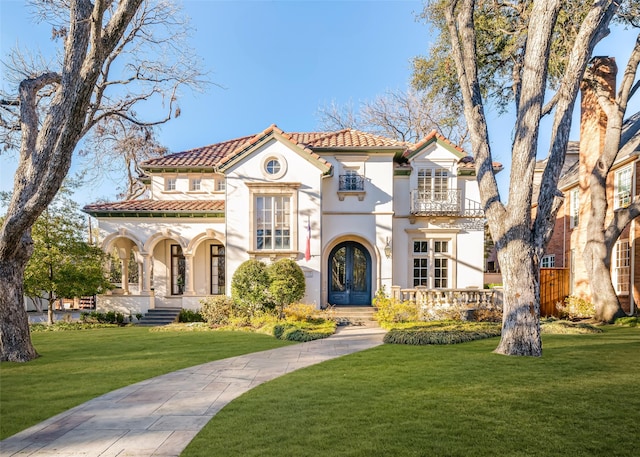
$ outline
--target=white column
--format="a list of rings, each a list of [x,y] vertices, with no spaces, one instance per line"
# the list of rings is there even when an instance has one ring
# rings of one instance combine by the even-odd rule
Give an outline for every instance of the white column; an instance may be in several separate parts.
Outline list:
[[[195,295],[194,287],[193,270],[193,261],[194,257],[193,254],[185,254],[185,286],[184,295]]]

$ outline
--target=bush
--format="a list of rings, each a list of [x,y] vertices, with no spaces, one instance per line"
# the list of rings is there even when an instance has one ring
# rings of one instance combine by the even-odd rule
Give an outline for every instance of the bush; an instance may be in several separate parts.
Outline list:
[[[640,324],[640,318],[638,317],[622,317],[615,320],[614,324],[618,326],[635,327],[639,326]]]
[[[541,333],[548,334],[585,334],[602,333],[601,329],[587,323],[579,323],[563,320],[559,320],[552,318],[541,320]]]
[[[234,302],[230,297],[223,295],[219,295],[206,298],[200,302],[202,306],[199,313],[206,322],[212,325],[226,325],[234,315]]]
[[[310,322],[319,320],[324,318],[325,312],[319,310],[313,305],[298,303],[293,303],[284,307],[283,312],[285,319],[289,321],[305,321]]]
[[[304,274],[299,265],[295,261],[285,258],[277,261],[269,265],[266,270],[269,278],[269,284],[268,288],[271,301],[276,304],[279,310],[279,316],[283,318],[283,311],[284,307],[300,299],[304,296],[306,285]]]
[[[266,307],[273,307],[273,303],[270,302],[268,288],[269,290],[270,281],[266,266],[263,262],[253,259],[245,261],[241,264],[233,275],[231,287],[233,300],[240,310],[244,311],[247,315],[252,316],[258,311]]]
[[[379,289],[373,300],[373,306],[377,308],[373,318],[379,322],[391,322],[395,323],[400,322],[404,322],[417,321],[419,316],[417,304],[407,301],[402,302],[394,298],[389,298],[386,293],[384,287]]]
[[[309,326],[309,325],[290,323],[282,323],[278,324],[273,327],[273,333],[274,337],[283,340],[301,342],[305,342],[328,337],[335,333],[335,322],[325,321],[323,323],[316,325]]]
[[[113,324],[124,325],[125,316],[121,313],[113,311],[109,311],[105,313],[101,313],[96,311],[93,311],[88,313],[84,312],[82,313],[80,318],[81,322],[86,323],[100,323]]]
[[[594,317],[595,312],[595,308],[593,304],[581,298],[574,296],[569,296],[565,298],[564,303],[557,303],[556,307],[559,312],[561,318],[566,319],[581,319]]]
[[[455,344],[470,341],[500,336],[501,332],[500,326],[495,324],[479,324],[475,325],[469,324],[443,323],[439,325],[425,326],[417,326],[406,328],[400,328],[392,329],[384,336],[384,343],[398,344],[427,345],[432,345]]]
[[[204,322],[204,318],[199,311],[195,311],[188,309],[182,309],[178,317],[178,322],[183,323]]]

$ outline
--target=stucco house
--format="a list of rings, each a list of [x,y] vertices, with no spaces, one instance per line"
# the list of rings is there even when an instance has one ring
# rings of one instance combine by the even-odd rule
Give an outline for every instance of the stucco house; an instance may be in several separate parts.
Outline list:
[[[320,307],[328,305],[369,305],[378,289],[475,289],[483,288],[484,252],[484,222],[472,158],[435,131],[414,145],[351,129],[332,132],[286,133],[273,124],[263,132],[153,159],[142,164],[149,195],[144,199],[87,205],[83,210],[98,220],[101,243],[106,252],[115,252],[122,263],[122,287],[98,299],[98,309],[113,309],[135,313],[163,307],[198,309],[202,298],[217,294],[230,294],[231,277],[239,265],[247,259],[259,259],[268,263],[284,257],[296,260],[306,276],[306,295],[302,301]],[[132,257],[139,271],[137,284],[128,284],[127,264]]]
[[[587,223],[590,216],[589,176],[601,153],[607,124],[606,116],[598,104],[596,96],[588,86],[583,86],[581,94],[580,140],[569,144],[558,187],[564,196],[564,202],[557,214],[553,234],[541,260],[541,268],[567,268],[569,294],[591,301],[590,283],[583,261],[583,249],[587,239]],[[635,113],[624,122],[619,151],[607,178],[608,220],[612,219],[614,212],[629,205],[640,192],[640,183],[638,179],[640,168],[640,113]],[[640,251],[636,245],[640,235],[640,225],[636,218],[624,230],[614,247],[611,259],[611,272],[613,283],[622,307],[629,314],[636,313],[640,299]],[[615,95],[616,65],[613,58],[595,57],[591,65],[604,81],[604,87],[608,87],[611,93]],[[540,160],[536,167],[538,182],[547,163]]]

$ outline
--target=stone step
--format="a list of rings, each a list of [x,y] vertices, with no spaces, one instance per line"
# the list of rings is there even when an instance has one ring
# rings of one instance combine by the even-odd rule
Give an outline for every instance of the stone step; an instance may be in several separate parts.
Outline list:
[[[158,326],[167,325],[171,323],[175,322],[179,314],[180,314],[181,308],[156,308],[150,309],[148,311],[137,324],[141,326]]]
[[[372,327],[378,327],[377,321],[374,320],[374,314],[376,310],[373,306],[343,306],[337,305],[332,307],[332,312],[337,320],[339,325],[352,325]]]

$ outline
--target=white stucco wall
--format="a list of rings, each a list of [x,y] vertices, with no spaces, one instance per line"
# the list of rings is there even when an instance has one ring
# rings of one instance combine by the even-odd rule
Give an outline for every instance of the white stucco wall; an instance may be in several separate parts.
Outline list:
[[[227,254],[228,294],[231,290],[231,277],[240,264],[252,257],[269,263],[283,256],[295,259],[303,270],[306,278],[306,292],[303,302],[320,306],[321,234],[321,193],[322,171],[309,161],[309,157],[294,150],[290,146],[272,138],[247,157],[235,164],[227,170],[227,202],[226,206],[227,232]],[[293,208],[291,224],[291,252],[281,253],[276,251],[256,252],[254,222],[255,216],[252,212],[252,204],[256,194],[274,195],[280,192],[294,195],[291,202],[297,209]],[[277,157],[286,168],[282,174],[275,179],[271,177],[264,171],[265,161],[272,157]],[[311,227],[311,258],[308,262],[304,258],[308,223]],[[264,185],[256,189],[255,185]]]

